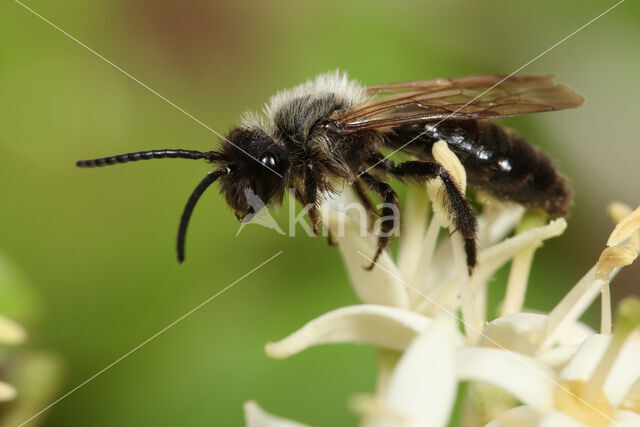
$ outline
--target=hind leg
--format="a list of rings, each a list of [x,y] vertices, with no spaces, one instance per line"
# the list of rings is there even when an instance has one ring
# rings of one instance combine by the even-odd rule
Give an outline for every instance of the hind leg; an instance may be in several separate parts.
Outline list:
[[[414,161],[409,161],[398,164],[385,160],[377,166],[399,178],[410,179],[417,182],[425,182],[439,177],[442,181],[444,190],[446,194],[446,207],[453,220],[456,230],[461,232],[464,239],[468,270],[470,275],[477,261],[476,239],[477,227],[476,215],[460,189],[450,176],[446,169],[436,162]]]

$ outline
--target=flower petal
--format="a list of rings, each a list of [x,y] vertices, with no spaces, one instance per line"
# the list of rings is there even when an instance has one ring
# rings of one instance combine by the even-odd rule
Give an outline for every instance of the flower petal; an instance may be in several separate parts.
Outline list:
[[[425,330],[431,322],[429,318],[409,311],[387,306],[367,304],[340,308],[325,314],[309,322],[300,329],[282,340],[274,343],[268,343],[266,347],[267,356],[279,359],[288,357],[314,345],[347,342],[370,344],[382,347],[400,350],[404,350],[418,334]]]
[[[553,409],[553,393],[556,383],[556,376],[551,369],[532,358],[509,351],[491,348],[463,348],[457,352],[457,372],[460,380],[483,381],[499,387],[509,392],[524,403],[541,412],[545,412]]]
[[[376,250],[377,236],[367,231],[367,227],[361,215],[354,215],[352,207],[357,205],[350,201],[353,197],[351,189],[344,189],[344,204],[341,205],[339,199],[330,199],[322,206],[323,220],[331,232],[332,237],[338,245],[355,291],[360,299],[366,303],[388,305],[405,308],[409,306],[407,291],[401,279],[401,274],[388,253],[384,251],[377,261],[377,265],[370,271],[364,269],[370,265]]]
[[[546,325],[547,316],[542,314],[532,313],[518,313],[498,318],[486,325],[480,338],[477,345],[481,347],[492,347],[505,349],[513,351],[529,356],[534,356],[539,344],[542,339]]]
[[[429,317],[434,317],[440,310],[447,310],[453,312],[457,312],[460,304],[459,291],[457,280],[453,279],[447,283],[443,283],[436,286],[427,294],[421,292],[422,300],[418,301],[414,308],[414,311],[425,315]]]
[[[434,299],[439,301],[437,295],[443,291],[442,287],[445,286],[453,281],[457,281],[458,273],[456,269],[456,265],[452,260],[452,246],[450,238],[446,238],[437,240],[441,225],[435,217],[432,219],[424,241],[425,245],[423,250],[428,251],[432,251],[431,254],[424,252],[430,258],[424,258],[421,262],[429,261],[429,267],[427,270],[426,265],[421,265],[414,279],[413,285],[422,292]],[[457,283],[454,290],[457,295]],[[431,249],[426,246],[431,245]],[[456,303],[455,308],[459,305]]]
[[[538,427],[585,427],[585,425],[577,420],[562,412],[554,411],[544,415],[538,423]]]
[[[575,352],[578,346],[588,337],[595,333],[591,328],[579,322],[572,323],[558,335],[558,347],[536,354],[537,350],[545,336],[548,316],[543,314],[523,312],[497,318],[486,325],[478,342],[478,346],[503,348],[536,358],[551,367],[566,362]]]
[[[577,352],[578,346],[563,346],[561,347],[556,347],[537,354],[536,359],[547,366],[558,370],[568,363],[568,362],[575,354]]]
[[[539,413],[529,406],[522,406],[516,407],[504,412],[498,417],[487,424],[486,427],[536,427],[540,418]]]
[[[602,357],[610,341],[610,336],[595,334],[584,341],[579,347],[575,355],[567,365],[563,369],[560,373],[560,378],[564,381],[587,381],[591,376],[598,363]]]
[[[425,286],[429,277],[435,277],[436,270],[440,270],[443,265],[432,262],[436,248],[440,228],[440,224],[438,220],[432,219],[422,240],[420,250],[420,256],[417,269],[413,276],[409,282],[421,292],[427,294],[432,290]],[[412,304],[413,308],[422,301],[415,297],[420,295],[415,293],[409,293]]]
[[[389,383],[384,401],[388,406],[403,414],[407,426],[446,426],[456,397],[457,381],[455,371],[455,350],[458,332],[455,321],[451,317],[441,314],[424,333],[417,337],[408,348],[398,363]]]
[[[244,405],[245,422],[247,427],[308,427],[308,425],[270,414],[263,409],[254,401],[246,401]]]
[[[509,202],[503,202],[485,194],[481,195],[477,194],[476,197],[483,206],[482,213],[478,218],[479,231],[478,235],[478,239],[482,247],[487,247],[494,244],[498,241],[501,240],[518,225],[525,211],[524,207],[518,204]]]
[[[623,399],[620,406],[625,409],[630,409],[638,411],[640,408],[640,379],[638,379],[631,387]]]
[[[636,334],[626,341],[612,367],[603,387],[608,400],[614,408],[620,405],[628,391],[640,377],[640,365],[637,358],[640,353],[640,341]],[[589,338],[581,345],[573,358],[561,372],[560,378],[569,381],[585,381],[589,380],[602,358],[611,341],[611,336],[597,334]]]
[[[404,415],[391,408],[374,395],[359,394],[349,398],[349,406],[351,410],[362,418],[360,426],[364,427],[405,426],[406,422]]]
[[[6,317],[0,315],[0,343],[7,344],[19,344],[23,342],[26,338],[26,333],[24,329],[18,324]]]
[[[564,347],[567,346],[573,346],[577,347],[586,339],[591,336],[597,334],[593,329],[581,322],[575,322],[570,324],[563,330],[557,336],[557,344]]]
[[[615,420],[617,427],[635,427],[640,426],[640,414],[632,411],[624,410],[620,410],[615,412]]]
[[[14,387],[4,382],[0,381],[0,402],[4,402],[9,401],[15,398],[17,393]]]
[[[623,400],[626,394],[640,377],[640,365],[639,361],[640,351],[640,342],[636,339],[629,339],[624,345],[605,382],[604,387],[604,391],[610,402],[614,407],[618,406]]]
[[[402,352],[385,348],[376,348],[376,354],[378,362],[378,369],[376,389],[376,394],[380,396],[386,393],[387,387],[397,364],[402,354]]]

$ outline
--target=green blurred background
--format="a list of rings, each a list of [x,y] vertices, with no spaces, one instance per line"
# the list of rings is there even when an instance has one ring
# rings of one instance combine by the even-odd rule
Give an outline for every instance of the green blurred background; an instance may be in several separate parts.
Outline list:
[[[235,238],[238,222],[214,190],[202,199],[191,223],[185,266],[175,262],[174,241],[179,216],[190,191],[207,171],[206,164],[184,161],[158,161],[94,170],[79,170],[72,164],[78,159],[146,149],[173,147],[207,150],[218,145],[218,137],[59,32],[15,2],[0,2],[0,249],[22,276],[0,295],[3,312],[21,322],[30,331],[28,346],[47,349],[61,359],[65,371],[57,395],[62,395],[282,249],[285,253],[43,414],[40,421],[51,426],[178,425],[241,425],[243,401],[256,398],[267,410],[318,425],[341,425],[356,422],[346,405],[349,395],[373,390],[376,362],[372,348],[351,346],[318,347],[285,361],[268,360],[263,351],[265,342],[281,338],[317,315],[356,302],[337,252],[322,241],[301,235],[292,239],[252,225]],[[489,73],[510,73],[614,4],[610,1],[520,2],[506,1],[399,1],[245,2],[121,0],[87,2],[27,0],[31,8],[214,129],[226,133],[244,109],[258,109],[272,93],[338,66],[365,83]],[[640,148],[637,138],[640,58],[640,6],[629,0],[525,68],[522,73],[553,73],[587,98],[584,108],[505,121],[544,148],[572,180],[577,197],[567,232],[537,254],[527,306],[547,310],[596,260],[612,227],[604,211],[611,199],[637,206]],[[631,267],[614,282],[614,298],[637,292],[639,269]],[[284,224],[286,207],[276,216]]]

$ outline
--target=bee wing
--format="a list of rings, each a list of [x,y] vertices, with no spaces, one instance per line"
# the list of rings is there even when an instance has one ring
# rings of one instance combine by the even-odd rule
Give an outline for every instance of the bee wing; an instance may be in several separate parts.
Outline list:
[[[550,75],[483,75],[449,79],[422,80],[370,86],[366,88],[371,98],[363,103],[337,111],[331,117],[333,124],[340,133],[353,133],[367,129],[397,126],[405,124],[450,119],[460,120],[481,119],[488,119],[570,108],[580,106],[585,99],[568,87],[555,83]]]

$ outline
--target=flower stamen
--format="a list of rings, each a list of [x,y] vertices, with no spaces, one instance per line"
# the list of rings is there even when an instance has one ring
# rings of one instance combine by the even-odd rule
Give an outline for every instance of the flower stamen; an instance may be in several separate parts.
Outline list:
[[[540,347],[539,352],[549,349],[554,343],[562,329],[578,319],[599,294],[603,295],[603,306],[601,310],[604,317],[601,323],[601,329],[605,331],[610,330],[610,308],[609,283],[621,268],[630,264],[636,259],[638,253],[633,244],[619,245],[632,237],[640,230],[640,207],[621,219],[610,236],[607,245],[610,246],[603,251],[598,261],[569,292],[549,314],[546,337]],[[615,205],[614,212],[617,216],[622,216],[620,212],[620,205]]]
[[[501,312],[502,316],[520,312],[523,306],[531,267],[536,249],[541,244],[534,244],[520,251],[513,259],[508,281],[506,294]],[[543,226],[546,221],[547,214],[535,212],[528,212],[524,216],[520,224],[516,230],[516,234],[520,234],[526,231]]]
[[[610,279],[613,275],[615,270],[630,264],[635,260],[638,254],[635,248],[631,244],[606,248],[602,253],[598,262],[595,275],[597,280],[602,280],[601,293],[601,334],[611,335],[611,307],[610,284]]]
[[[411,283],[420,264],[421,253],[420,249],[428,220],[429,200],[424,186],[416,186],[414,185],[409,187],[406,206],[404,211],[403,220],[401,224],[402,229],[401,234],[400,245],[398,253],[398,268],[402,278]]]
[[[618,245],[629,238],[637,250],[640,250],[640,206],[633,211],[619,220],[614,230],[611,234],[607,243],[608,246],[614,246]],[[610,214],[613,214],[617,216],[621,214],[623,210],[619,205],[614,205],[613,211],[610,208]]]
[[[591,376],[587,382],[584,391],[583,396],[587,401],[594,402],[603,391],[604,385],[628,337],[640,324],[640,298],[636,297],[628,297],[620,303],[618,311],[618,317],[613,335],[605,352]]]

